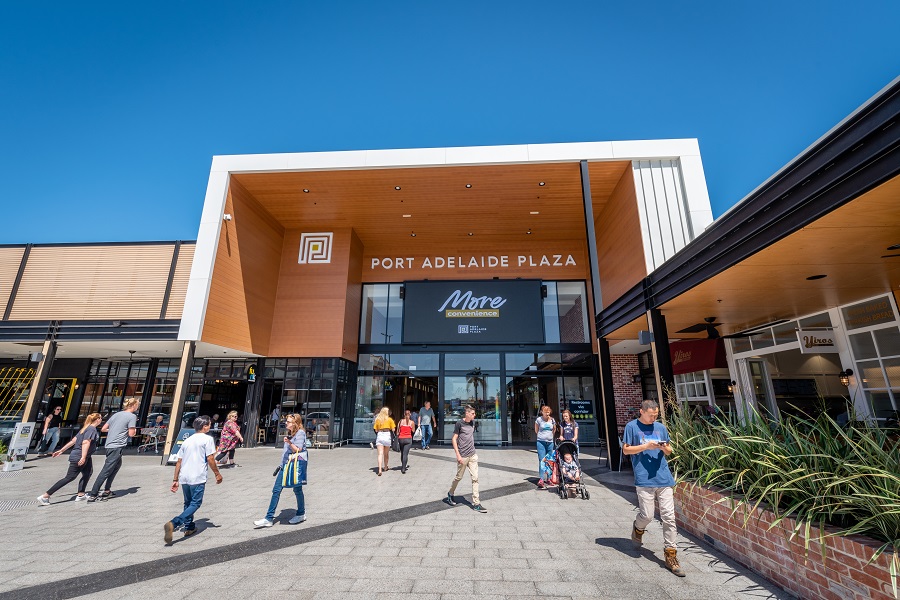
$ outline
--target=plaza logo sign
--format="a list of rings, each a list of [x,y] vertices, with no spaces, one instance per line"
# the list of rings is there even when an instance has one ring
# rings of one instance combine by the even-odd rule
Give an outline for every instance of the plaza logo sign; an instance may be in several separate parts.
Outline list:
[[[299,264],[327,264],[331,262],[331,258],[333,237],[333,233],[328,232],[326,233],[302,233],[300,243]]]
[[[541,280],[531,279],[510,280],[450,281],[405,281],[404,287],[402,344],[544,344],[543,299]]]

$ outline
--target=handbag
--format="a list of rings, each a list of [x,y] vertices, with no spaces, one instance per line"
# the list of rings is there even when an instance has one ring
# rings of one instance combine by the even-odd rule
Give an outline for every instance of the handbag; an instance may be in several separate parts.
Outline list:
[[[283,467],[280,475],[282,479],[282,487],[289,488],[305,485],[307,481],[308,452],[305,450],[300,451],[290,455],[288,461]]]
[[[395,431],[391,430],[391,449],[396,452],[400,452],[400,446],[399,439]]]

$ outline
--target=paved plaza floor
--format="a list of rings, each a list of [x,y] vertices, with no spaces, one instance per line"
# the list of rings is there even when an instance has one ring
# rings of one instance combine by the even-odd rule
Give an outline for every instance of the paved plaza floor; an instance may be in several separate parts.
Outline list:
[[[591,474],[589,500],[560,498],[535,486],[537,459],[533,448],[479,448],[481,500],[488,511],[485,515],[470,509],[471,487],[467,474],[456,492],[466,500],[454,508],[442,502],[456,469],[452,448],[412,451],[408,473],[399,472],[399,454],[391,453],[391,471],[377,478],[375,452],[366,446],[310,451],[309,485],[305,487],[307,522],[297,525],[286,524],[297,508],[292,491],[284,490],[273,528],[255,529],[252,522],[264,516],[281,450],[272,448],[238,449],[238,467],[223,469],[223,484],[208,483],[203,505],[196,516],[199,533],[186,539],[177,532],[172,546],[163,543],[163,524],[181,511],[182,495],[169,492],[174,468],[160,466],[158,456],[126,456],[113,488],[117,496],[105,502],[74,502],[75,482],[56,493],[50,506],[40,507],[35,498],[66,473],[66,458],[29,459],[24,471],[0,475],[0,599],[101,598],[150,598],[359,599],[542,598],[675,599],[789,598],[793,597],[693,538],[679,534],[679,558],[688,577],[678,579],[664,567],[660,523],[650,524],[642,551],[632,549],[629,535],[636,508],[630,473],[610,473],[589,448],[583,452],[583,465]],[[94,473],[99,473],[104,457],[95,456]]]

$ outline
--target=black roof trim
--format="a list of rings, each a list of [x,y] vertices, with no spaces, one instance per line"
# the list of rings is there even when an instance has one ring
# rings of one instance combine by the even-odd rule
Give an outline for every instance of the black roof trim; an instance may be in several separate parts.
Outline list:
[[[597,314],[597,333],[602,338],[653,308],[658,307],[849,202],[868,191],[900,174],[900,80],[898,78],[721,217],[700,235],[630,290]]]

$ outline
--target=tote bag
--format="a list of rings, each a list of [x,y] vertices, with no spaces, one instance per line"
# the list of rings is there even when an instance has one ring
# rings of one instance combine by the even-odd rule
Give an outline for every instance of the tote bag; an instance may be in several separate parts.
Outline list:
[[[282,481],[282,487],[287,488],[291,488],[307,484],[308,451],[304,450],[299,452],[291,454],[281,473]]]

